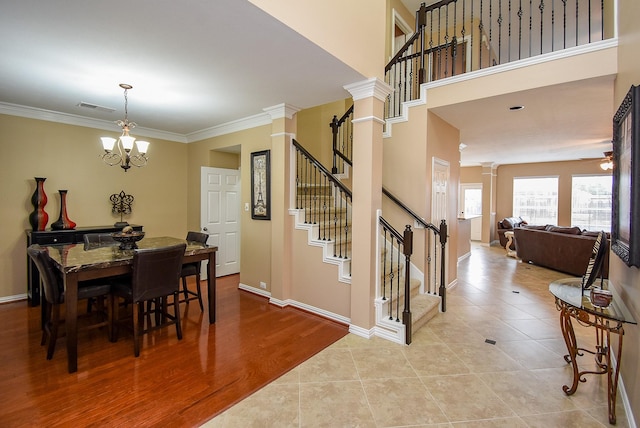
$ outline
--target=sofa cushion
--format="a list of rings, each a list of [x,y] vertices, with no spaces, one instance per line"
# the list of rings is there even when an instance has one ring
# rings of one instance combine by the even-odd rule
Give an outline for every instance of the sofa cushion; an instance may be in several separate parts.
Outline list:
[[[580,234],[584,236],[597,237],[600,232],[596,231],[591,231],[583,230]],[[607,232],[606,231],[604,236],[608,239],[610,239],[610,234]]]
[[[575,235],[580,235],[582,230],[578,227],[567,227],[555,226],[549,225],[551,226],[547,226],[547,231],[551,232],[568,234]]]
[[[528,229],[537,230],[547,230],[547,227],[549,227],[549,225],[532,225],[524,224],[526,225],[521,225],[520,227]]]
[[[521,217],[506,217],[508,218],[504,218],[501,222],[502,226],[502,228],[507,229],[512,229],[515,227],[519,226],[523,221]]]

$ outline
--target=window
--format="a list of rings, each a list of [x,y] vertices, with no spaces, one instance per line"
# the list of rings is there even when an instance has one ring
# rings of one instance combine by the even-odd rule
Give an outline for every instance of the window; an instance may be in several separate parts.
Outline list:
[[[531,178],[514,178],[513,183],[513,216],[519,216],[530,224],[540,225],[544,225],[548,224],[557,225],[558,213],[558,177],[535,177]]]
[[[585,230],[611,232],[612,185],[612,175],[590,175],[586,176],[572,176],[572,191],[571,222],[573,226],[577,226]]]

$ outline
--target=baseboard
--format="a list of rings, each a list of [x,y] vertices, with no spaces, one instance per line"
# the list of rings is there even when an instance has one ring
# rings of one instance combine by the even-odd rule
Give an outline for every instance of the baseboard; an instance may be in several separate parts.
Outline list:
[[[260,289],[241,283],[240,282],[238,288],[245,291],[250,292],[254,294],[260,295],[260,296],[269,298],[271,297],[271,293],[265,290]]]
[[[12,296],[0,297],[0,304],[4,303],[8,303],[20,301],[25,300],[29,297],[28,296],[25,292],[25,294],[14,295]]]
[[[291,299],[281,300],[272,297],[270,292],[253,287],[240,283],[238,288],[243,290],[269,299],[269,303],[281,307],[291,306],[322,317],[341,324],[350,325],[350,318],[337,314],[300,302]]]
[[[470,251],[465,254],[459,257],[458,258],[457,262],[458,264],[465,259],[471,256],[471,252]]]

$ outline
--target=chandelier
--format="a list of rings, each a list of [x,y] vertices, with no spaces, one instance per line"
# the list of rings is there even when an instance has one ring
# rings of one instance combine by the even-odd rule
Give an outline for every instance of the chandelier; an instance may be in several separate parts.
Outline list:
[[[101,157],[104,162],[111,166],[119,165],[126,172],[131,166],[142,167],[147,164],[148,158],[146,155],[149,144],[147,141],[135,141],[136,139],[129,135],[129,131],[135,127],[136,123],[128,121],[128,101],[127,94],[129,89],[132,89],[132,85],[126,84],[120,84],[119,86],[124,89],[125,109],[125,116],[124,120],[119,120],[115,123],[122,128],[122,135],[117,139],[109,137],[101,137],[102,142],[105,153]]]

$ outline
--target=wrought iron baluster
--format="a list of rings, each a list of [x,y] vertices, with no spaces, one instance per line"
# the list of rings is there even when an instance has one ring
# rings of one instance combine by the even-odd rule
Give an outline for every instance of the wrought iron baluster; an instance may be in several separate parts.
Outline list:
[[[400,313],[400,284],[401,286],[400,277],[400,269],[401,263],[400,259],[401,249],[401,241],[396,239],[397,250],[396,263],[396,297],[397,295],[396,304],[396,311],[395,309],[396,322],[400,321],[399,315]]]
[[[555,0],[551,0],[551,53],[555,50],[554,46],[555,42],[555,36],[554,38],[555,30]],[[577,21],[576,24],[577,26]]]
[[[512,26],[511,19],[512,19],[511,15],[512,9],[511,0],[508,0],[508,62],[511,62],[511,44]]]
[[[394,272],[393,268],[394,252],[393,237],[391,237],[390,244],[390,252],[391,250],[390,259],[390,272],[389,276],[390,284],[390,300],[393,301],[394,286]],[[390,303],[389,308],[389,320],[393,320],[392,312],[393,313],[392,305]]]
[[[518,59],[522,59],[522,18],[523,14],[522,5],[522,0],[519,0],[519,8],[517,13],[518,17]]]
[[[539,11],[540,9],[540,52],[538,53],[542,54],[543,52],[543,37],[544,17],[544,0],[540,0]]]
[[[578,46],[579,44],[579,0],[576,0],[575,22],[576,40],[576,44],[574,45]],[[590,16],[589,19],[590,21]]]
[[[499,0],[498,5],[498,9],[499,9],[497,22],[498,26],[498,64],[502,64],[501,58],[502,50],[502,24],[503,20],[502,11],[502,0]]]
[[[562,0],[563,6],[563,49],[566,49],[566,41],[567,33],[566,35],[567,27],[567,9],[566,11],[567,4],[567,0]]]
[[[387,236],[388,232],[387,228],[383,224],[383,255],[382,262],[383,266],[382,267],[383,271],[382,282],[382,300],[387,300],[386,292],[387,280],[387,258],[388,256],[387,245],[386,243],[388,238]]]

